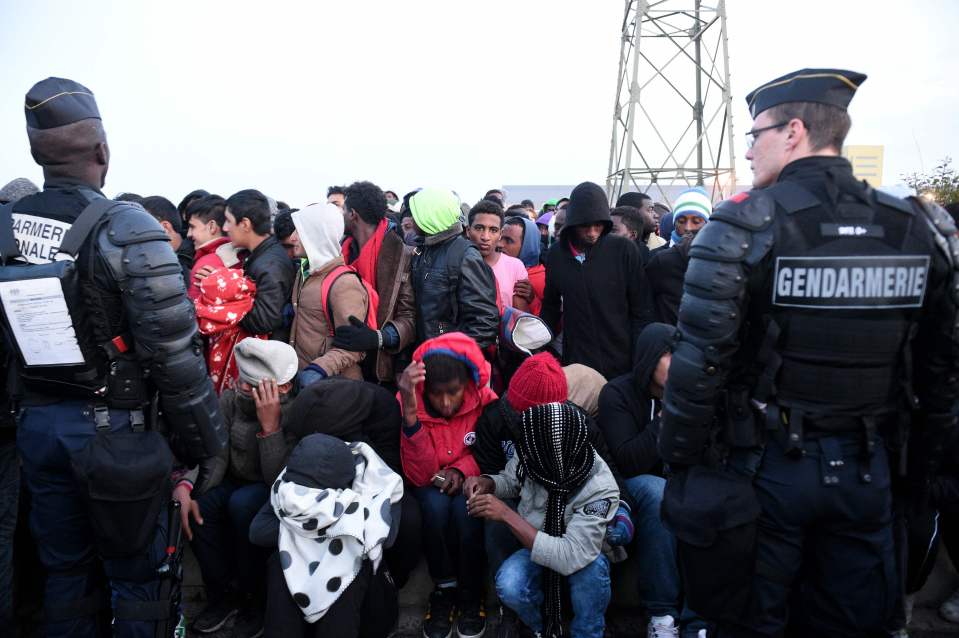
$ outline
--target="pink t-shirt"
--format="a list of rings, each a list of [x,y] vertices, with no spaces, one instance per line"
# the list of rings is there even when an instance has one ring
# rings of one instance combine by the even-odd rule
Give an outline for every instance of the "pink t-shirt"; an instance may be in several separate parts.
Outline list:
[[[513,302],[514,286],[517,281],[528,279],[527,271],[523,263],[518,259],[500,252],[498,261],[491,267],[497,282],[499,295],[500,307],[506,307],[513,306]]]

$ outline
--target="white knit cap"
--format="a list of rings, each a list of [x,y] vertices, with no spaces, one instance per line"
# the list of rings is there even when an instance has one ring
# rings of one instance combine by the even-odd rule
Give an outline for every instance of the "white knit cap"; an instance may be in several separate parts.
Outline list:
[[[708,195],[704,189],[700,187],[696,187],[687,190],[680,194],[674,202],[673,209],[673,220],[689,215],[696,215],[708,221],[712,211],[712,203]]]
[[[291,381],[296,374],[298,366],[298,360],[295,350],[289,344],[279,341],[258,339],[251,336],[240,341],[234,348],[234,353],[240,380],[255,386],[263,380],[273,378],[280,385]]]

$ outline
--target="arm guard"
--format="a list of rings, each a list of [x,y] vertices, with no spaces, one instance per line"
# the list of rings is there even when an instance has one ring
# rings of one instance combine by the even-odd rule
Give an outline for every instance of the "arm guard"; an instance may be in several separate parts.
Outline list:
[[[121,294],[124,315],[135,344],[136,354],[148,377],[159,391],[161,407],[181,460],[191,465],[216,456],[227,442],[216,395],[208,375],[198,335],[194,308],[186,296],[180,266],[164,232],[155,219],[143,210],[130,208],[113,215],[97,239],[98,251],[114,278]]]
[[[692,245],[679,314],[678,328],[682,336],[673,353],[664,398],[663,420],[658,445],[661,457],[669,464],[690,465],[700,462],[709,434],[719,393],[723,386],[731,358],[739,348],[739,334],[746,303],[746,288],[751,269],[762,261],[772,247],[772,223],[776,202],[758,191],[720,204]]]

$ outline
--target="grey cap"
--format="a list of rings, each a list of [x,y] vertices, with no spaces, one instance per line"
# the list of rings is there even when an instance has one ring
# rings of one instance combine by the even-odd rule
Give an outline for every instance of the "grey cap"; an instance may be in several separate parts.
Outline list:
[[[18,201],[24,197],[38,193],[39,189],[33,182],[26,178],[16,178],[5,185],[0,191],[0,204],[4,204]]]
[[[292,380],[296,374],[298,365],[297,355],[291,345],[279,341],[258,339],[253,337],[248,337],[239,342],[235,347],[234,352],[240,379],[252,385],[257,385],[264,379],[275,379],[278,384],[284,384]]]

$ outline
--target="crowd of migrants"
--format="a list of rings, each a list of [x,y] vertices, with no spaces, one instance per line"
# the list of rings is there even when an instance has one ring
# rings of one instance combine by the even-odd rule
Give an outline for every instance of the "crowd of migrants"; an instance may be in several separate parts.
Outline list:
[[[176,205],[165,196],[123,193],[112,200],[124,203],[109,232],[124,235],[123,220],[145,212],[154,217],[178,257],[183,289],[192,302],[209,377],[216,392],[228,440],[217,458],[200,469],[180,458],[169,477],[175,521],[197,559],[206,597],[206,608],[178,622],[195,635],[231,631],[233,636],[387,636],[397,625],[398,593],[423,558],[433,583],[421,628],[426,638],[479,638],[487,629],[487,608],[494,611],[497,636],[560,635],[602,637],[613,588],[611,564],[632,559],[637,600],[649,618],[645,633],[652,637],[712,635],[712,626],[685,602],[676,535],[660,517],[667,472],[657,447],[663,395],[678,334],[676,327],[693,237],[710,222],[714,202],[702,188],[686,189],[667,206],[640,192],[624,193],[612,205],[600,185],[584,181],[565,197],[536,205],[494,188],[472,206],[447,189],[422,188],[400,196],[367,180],[328,188],[325,201],[296,208],[251,188],[225,196],[195,189]],[[93,544],[42,524],[58,513],[34,508],[23,499],[19,527],[30,521],[45,566],[62,565],[47,579],[45,624],[50,635],[86,635],[104,603],[93,598]],[[17,588],[9,570],[17,505],[12,427],[4,434],[3,615],[24,623],[36,568],[29,543],[17,541]],[[62,225],[32,221],[25,213],[64,186],[50,170],[44,192],[20,178],[0,190],[0,203],[16,202],[12,218],[21,253],[32,263],[48,262],[60,245]],[[24,458],[34,504],[45,494],[66,494],[53,509],[72,507],[70,483],[44,484],[43,468],[59,460]],[[126,599],[159,600],[163,596],[139,583],[106,554],[105,575]],[[950,551],[957,549],[952,482],[921,506],[941,519]],[[161,611],[117,603],[112,623],[128,635],[154,635],[139,628]],[[65,130],[63,113],[30,122],[35,157],[48,170],[40,150],[43,130]],[[18,436],[42,450],[51,419],[23,418]],[[131,269],[152,267],[129,231],[122,258]],[[942,615],[959,623],[959,595],[944,603]],[[65,593],[80,585],[87,598],[62,605]],[[111,416],[83,413],[109,431]],[[130,321],[149,331],[150,315]]]

